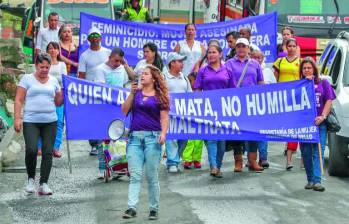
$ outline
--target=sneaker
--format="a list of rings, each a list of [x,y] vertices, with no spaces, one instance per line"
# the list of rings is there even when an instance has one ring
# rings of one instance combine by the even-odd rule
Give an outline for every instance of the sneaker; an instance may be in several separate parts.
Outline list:
[[[304,188],[308,190],[311,189],[313,189],[313,183],[312,182],[308,182],[305,186]]]
[[[158,218],[158,212],[156,211],[152,211],[154,210],[150,211],[149,215],[148,219],[149,217],[149,220],[157,220]]]
[[[61,158],[62,155],[60,151],[56,150],[53,151],[53,156],[56,158]]]
[[[38,154],[36,155],[41,156],[42,156],[42,150],[40,149],[38,149]]]
[[[216,177],[216,176],[219,172],[220,171],[216,168],[211,168],[210,175],[214,177]]]
[[[221,171],[220,170],[219,168],[217,172],[217,174],[213,177],[219,178],[223,178],[223,175]]]
[[[89,154],[92,156],[97,156],[98,152],[97,148],[93,146],[92,148],[91,146],[91,150]]]
[[[314,184],[312,189],[315,191],[320,191],[321,192],[325,191],[325,188],[319,183],[315,183],[317,184]]]
[[[30,194],[35,193],[35,182],[33,178],[29,178],[25,187],[25,192],[26,192]]]
[[[198,161],[194,161],[193,164],[194,162],[194,167],[197,169],[201,169],[201,163]]]
[[[291,164],[287,164],[286,166],[286,170],[289,171],[291,171],[293,167],[293,165]]]
[[[267,160],[260,160],[258,164],[260,164],[258,165],[266,169],[269,168],[269,164]]]
[[[104,179],[104,170],[98,170],[97,179]]]
[[[52,195],[52,191],[49,187],[48,184],[44,183],[41,185],[40,186],[38,191],[39,195]]]
[[[192,162],[184,162],[183,166],[185,170],[186,169],[191,169],[192,167]]]
[[[130,208],[126,210],[122,217],[125,219],[133,218],[136,217],[136,213],[137,214],[135,210],[131,208]]]
[[[169,166],[168,171],[170,173],[178,173],[179,170],[178,170],[177,166]]]

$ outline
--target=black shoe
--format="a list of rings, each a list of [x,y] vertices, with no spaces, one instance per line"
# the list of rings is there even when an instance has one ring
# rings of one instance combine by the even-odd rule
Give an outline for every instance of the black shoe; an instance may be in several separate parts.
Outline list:
[[[123,216],[124,219],[127,219],[136,217],[136,213],[137,214],[135,210],[131,208],[130,208],[126,210]]]
[[[151,212],[150,210],[149,216],[149,220],[157,220],[158,219],[158,215],[157,211],[152,210]]]

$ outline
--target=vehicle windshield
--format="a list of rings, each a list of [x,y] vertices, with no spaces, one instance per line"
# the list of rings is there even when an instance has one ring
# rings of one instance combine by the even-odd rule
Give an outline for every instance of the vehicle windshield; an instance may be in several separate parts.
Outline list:
[[[346,60],[346,69],[344,70],[343,79],[343,85],[345,86],[349,86],[349,53],[347,53]]]
[[[292,4],[290,4],[290,0],[267,0],[266,3],[266,12],[270,12],[277,11],[279,15],[279,21],[281,18],[281,22],[287,24],[287,23],[296,24],[332,24],[337,13],[334,1],[332,0],[292,0]],[[339,8],[339,17],[337,20],[337,24],[349,24],[349,7],[348,0],[337,0]]]
[[[68,1],[62,0],[45,0],[44,3],[44,24],[48,23],[47,22],[48,14],[51,12],[58,12],[60,19],[60,23],[71,24],[75,27],[79,27],[80,21],[80,12],[90,13],[91,14],[107,18],[112,18],[112,10],[110,0],[85,0],[71,1],[74,3],[65,3]]]

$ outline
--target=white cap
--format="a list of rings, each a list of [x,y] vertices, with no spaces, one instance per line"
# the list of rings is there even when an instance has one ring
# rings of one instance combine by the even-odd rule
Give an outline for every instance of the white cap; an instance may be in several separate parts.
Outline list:
[[[185,60],[186,58],[187,57],[176,52],[170,52],[167,57],[167,64],[169,64],[173,61],[180,60]]]
[[[239,39],[238,38],[236,42],[236,46],[239,44],[244,44],[242,45],[249,46],[250,45],[249,41],[245,38],[240,38]]]
[[[101,33],[99,29],[95,27],[91,27],[93,28],[90,28],[88,32],[88,36],[92,34],[93,33],[97,33],[97,34],[101,35]]]

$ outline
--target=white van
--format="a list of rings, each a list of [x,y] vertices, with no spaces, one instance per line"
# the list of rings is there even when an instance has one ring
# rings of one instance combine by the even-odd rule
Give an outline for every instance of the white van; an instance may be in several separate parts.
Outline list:
[[[320,74],[330,82],[334,89],[337,97],[333,102],[333,105],[341,126],[341,130],[337,133],[329,133],[328,137],[329,155],[329,167],[328,171],[330,175],[337,176],[349,176],[349,146],[348,148],[349,140],[349,33],[344,31],[339,33],[336,39],[331,40],[327,45],[319,61]]]

